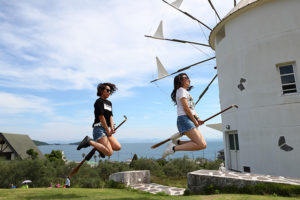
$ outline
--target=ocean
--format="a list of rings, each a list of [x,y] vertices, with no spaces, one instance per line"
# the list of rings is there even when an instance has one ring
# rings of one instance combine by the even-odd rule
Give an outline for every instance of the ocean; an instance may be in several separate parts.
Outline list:
[[[138,158],[144,157],[145,158],[150,158],[159,159],[164,151],[166,144],[163,145],[155,149],[151,149],[151,147],[155,143],[121,143],[122,147],[121,151],[115,152],[109,159],[113,161],[125,161],[130,159],[135,155],[133,154],[137,154]],[[223,141],[207,141],[207,147],[205,150],[197,151],[183,151],[177,152],[174,154],[167,157],[170,158],[179,158],[185,155],[192,159],[201,158],[205,158],[211,160],[215,160],[218,154],[218,151],[224,149]],[[87,155],[92,149],[92,147],[81,149],[80,151],[76,151],[77,145],[71,145],[64,144],[60,145],[42,145],[38,147],[43,154],[49,154],[53,150],[62,150],[67,159],[68,160],[78,162],[83,159],[83,154]],[[94,157],[89,161],[97,161],[99,160],[98,152],[96,159]],[[108,160],[108,157],[104,158]]]

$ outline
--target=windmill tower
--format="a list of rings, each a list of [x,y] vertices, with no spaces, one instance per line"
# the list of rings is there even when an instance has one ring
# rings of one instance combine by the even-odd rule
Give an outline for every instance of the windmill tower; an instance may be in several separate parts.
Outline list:
[[[299,145],[300,141],[300,97],[299,93],[300,87],[300,70],[298,66],[300,62],[300,15],[299,11],[300,5],[300,0],[249,0],[233,1],[234,7],[225,17],[221,19],[211,1],[207,0],[220,20],[220,21],[212,30],[202,22],[178,8],[182,2],[178,0],[170,4],[163,0],[163,1],[194,20],[203,26],[211,30],[208,46],[215,50],[218,76],[220,104],[222,109],[231,104],[239,104],[239,109],[230,111],[222,114],[222,127],[226,168],[235,171],[282,176],[299,177],[300,151]],[[155,81],[184,70],[197,64],[182,68],[169,75],[157,58],[159,76]],[[163,38],[162,27],[152,36],[146,36],[153,38],[186,43],[187,41]]]
[[[300,0],[241,0],[211,32],[209,42],[216,53],[216,60],[218,68],[218,76],[221,108],[232,102],[238,104],[240,109],[233,112],[227,112],[222,115],[222,126],[225,148],[226,168],[244,172],[277,175],[281,176],[300,177],[299,168],[300,160],[299,156],[300,152],[300,100],[299,89],[300,71],[299,67],[300,59],[300,15],[299,11],[300,5]]]

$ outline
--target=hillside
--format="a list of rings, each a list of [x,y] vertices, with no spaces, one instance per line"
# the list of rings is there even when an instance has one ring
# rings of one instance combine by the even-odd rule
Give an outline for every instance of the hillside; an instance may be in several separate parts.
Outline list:
[[[34,144],[38,146],[43,145],[50,145],[48,143],[40,141],[34,140],[33,139]]]

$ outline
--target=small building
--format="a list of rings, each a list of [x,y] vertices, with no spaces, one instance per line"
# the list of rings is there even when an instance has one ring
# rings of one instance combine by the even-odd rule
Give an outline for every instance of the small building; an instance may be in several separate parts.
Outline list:
[[[15,134],[3,133],[0,132],[0,159],[3,160],[14,160],[19,159],[23,160],[31,157],[26,153],[27,150],[32,149],[36,152],[38,153],[38,158],[40,159],[44,159],[44,155],[42,154],[38,148],[30,138],[28,135],[19,134]]]
[[[211,32],[209,42],[216,53],[216,57],[219,85],[219,93],[221,108],[223,109],[233,104],[237,104],[240,108],[230,110],[222,115],[222,127],[226,168],[238,171],[279,176],[300,177],[299,169],[300,161],[300,84],[300,70],[299,66],[300,60],[300,0],[241,0],[217,25]]]

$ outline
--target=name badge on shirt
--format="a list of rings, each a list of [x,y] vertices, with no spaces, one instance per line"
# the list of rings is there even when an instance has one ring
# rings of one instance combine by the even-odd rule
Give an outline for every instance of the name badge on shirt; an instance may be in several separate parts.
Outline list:
[[[106,104],[104,104],[104,109],[110,111],[112,111],[112,107],[110,105]]]

